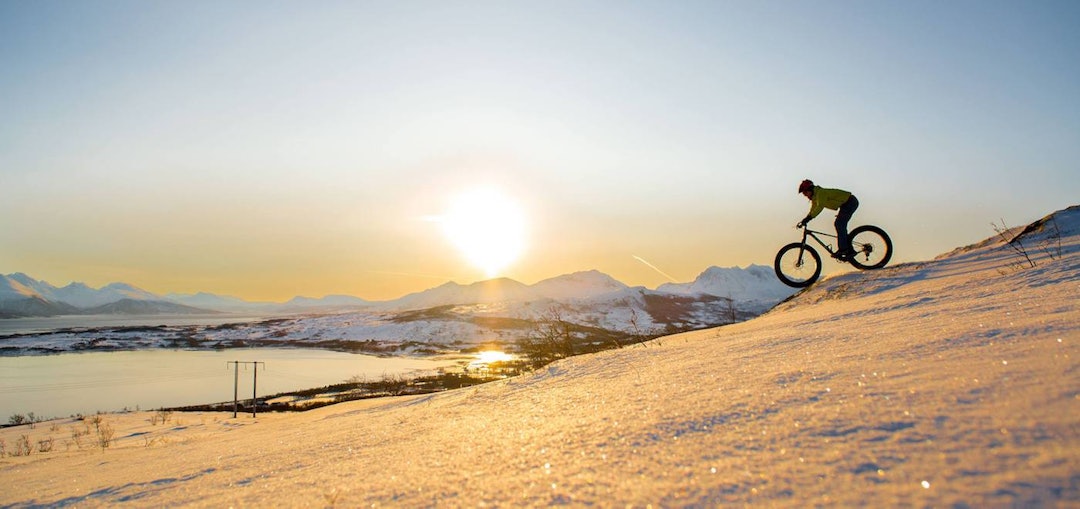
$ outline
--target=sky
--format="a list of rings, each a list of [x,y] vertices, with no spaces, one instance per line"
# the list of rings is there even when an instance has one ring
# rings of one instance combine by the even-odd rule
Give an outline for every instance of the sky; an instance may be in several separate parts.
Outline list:
[[[796,189],[802,178],[854,192],[862,203],[851,224],[876,224],[891,232],[898,262],[923,260],[994,234],[995,225],[1017,226],[1080,201],[1080,3],[1073,1],[817,1],[286,2],[0,1],[0,273],[23,272],[58,286],[77,281],[96,287],[120,280],[160,294],[205,291],[259,301],[342,294],[383,301],[452,281],[464,284],[504,276],[529,284],[573,271],[599,270],[633,286],[689,281],[710,266],[770,265],[779,247],[798,238],[793,226],[809,209]],[[832,214],[824,213],[810,225],[830,231]]]

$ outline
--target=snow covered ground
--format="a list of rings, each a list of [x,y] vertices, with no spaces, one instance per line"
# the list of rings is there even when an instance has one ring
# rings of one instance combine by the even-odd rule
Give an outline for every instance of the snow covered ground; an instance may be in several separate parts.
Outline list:
[[[151,425],[152,413],[104,415],[104,423],[115,430],[116,442],[107,451],[73,444],[73,432],[91,427],[84,421],[62,420],[0,430],[8,453],[24,435],[31,445],[55,436],[54,451],[0,459],[0,505],[19,507],[44,505],[339,506],[710,506],[736,504],[778,505],[963,507],[1080,505],[1080,304],[1080,207],[1062,212],[1022,239],[1033,265],[996,238],[933,260],[826,279],[759,318],[738,324],[662,338],[642,345],[567,359],[531,374],[469,389],[424,396],[345,403],[301,414],[230,418],[231,414],[173,414],[167,424]]]

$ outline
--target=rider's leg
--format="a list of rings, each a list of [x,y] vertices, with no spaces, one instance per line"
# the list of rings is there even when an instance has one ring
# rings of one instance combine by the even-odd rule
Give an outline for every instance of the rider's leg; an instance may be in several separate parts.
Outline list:
[[[834,225],[836,229],[838,240],[838,252],[843,255],[848,255],[854,252],[848,232],[848,224],[853,214],[859,206],[859,202],[853,194],[839,209]]]

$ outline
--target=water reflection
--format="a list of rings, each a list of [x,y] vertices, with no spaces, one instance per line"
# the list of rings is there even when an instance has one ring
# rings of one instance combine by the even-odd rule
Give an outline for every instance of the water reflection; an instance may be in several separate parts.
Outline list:
[[[454,361],[445,359],[383,358],[366,355],[318,350],[286,349],[229,349],[218,351],[152,350],[120,352],[69,353],[44,356],[0,357],[0,418],[32,412],[37,416],[54,417],[127,409],[147,409],[232,401],[234,377],[230,361],[261,361],[258,374],[258,392],[259,396],[318,387],[341,382],[356,376],[371,378],[414,372],[429,372],[454,365]],[[240,365],[238,392],[248,398],[252,392],[252,373]]]

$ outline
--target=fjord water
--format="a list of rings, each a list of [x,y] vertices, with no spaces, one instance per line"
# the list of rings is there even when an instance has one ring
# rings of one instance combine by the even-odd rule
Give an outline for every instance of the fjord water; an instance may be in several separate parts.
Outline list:
[[[378,379],[383,376],[433,370],[452,365],[455,361],[395,357],[387,358],[311,349],[228,349],[216,351],[164,350],[70,353],[36,356],[0,357],[0,419],[7,420],[11,415],[32,413],[44,418],[113,411],[157,408],[232,401],[235,381],[232,361],[260,361],[257,374],[257,393],[259,397],[283,392],[319,387],[344,381],[355,376]],[[255,373],[251,364],[240,366],[238,380],[239,398],[251,400]]]

